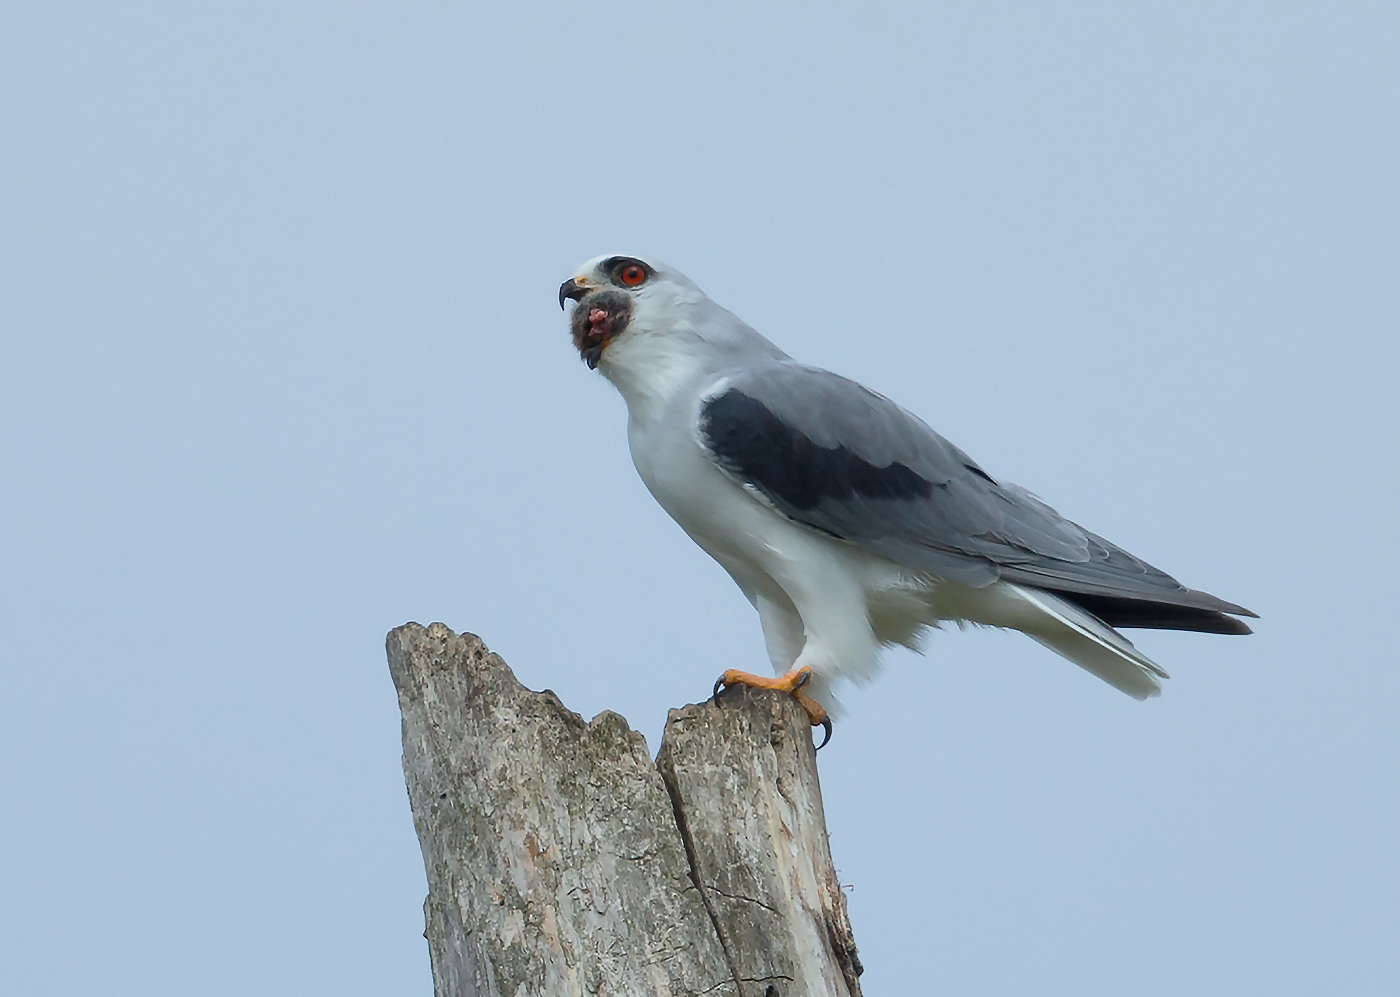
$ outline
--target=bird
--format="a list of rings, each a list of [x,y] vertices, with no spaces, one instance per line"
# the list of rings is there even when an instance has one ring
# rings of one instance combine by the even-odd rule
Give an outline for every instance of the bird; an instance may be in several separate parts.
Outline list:
[[[1193,588],[1062,516],[1032,492],[993,475],[905,408],[852,380],[797,361],[707,295],[681,272],[655,259],[614,255],[588,260],[559,288],[559,305],[575,302],[568,324],[580,358],[614,385],[627,405],[627,439],[635,468],[651,495],[699,547],[722,566],[757,612],[774,678],[728,668],[715,684],[715,693],[740,684],[793,694],[829,741],[837,684],[873,678],[883,649],[900,644],[919,651],[924,634],[947,623],[1018,630],[1137,700],[1158,695],[1167,673],[1118,631],[1122,628],[1154,628],[1240,635],[1252,632],[1242,619],[1256,613]]]

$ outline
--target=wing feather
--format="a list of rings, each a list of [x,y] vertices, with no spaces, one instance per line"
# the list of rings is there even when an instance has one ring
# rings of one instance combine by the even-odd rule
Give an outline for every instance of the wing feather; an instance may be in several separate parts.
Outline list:
[[[1070,521],[1023,488],[996,480],[962,451],[892,401],[836,374],[786,361],[774,361],[730,375],[701,405],[700,437],[715,461],[732,476],[765,496],[781,512],[800,523],[851,542],[911,568],[979,587],[1001,578],[1063,595],[1108,624],[1248,633],[1247,626],[1225,614],[1254,616],[1243,608],[1181,585],[1172,577]]]

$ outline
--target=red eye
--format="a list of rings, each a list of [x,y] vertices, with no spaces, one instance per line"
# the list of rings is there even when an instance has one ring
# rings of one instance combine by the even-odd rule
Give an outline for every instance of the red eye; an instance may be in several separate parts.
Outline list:
[[[628,264],[621,269],[619,276],[621,283],[627,286],[637,286],[643,283],[647,277],[647,273],[644,267],[637,264]]]

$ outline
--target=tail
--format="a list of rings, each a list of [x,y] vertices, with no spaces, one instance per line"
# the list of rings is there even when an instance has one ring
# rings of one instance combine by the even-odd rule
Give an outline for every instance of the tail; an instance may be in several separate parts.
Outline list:
[[[1045,590],[1010,584],[1018,596],[1039,610],[1042,615],[1043,626],[1020,629],[1031,637],[1125,693],[1140,700],[1159,695],[1161,690],[1159,678],[1168,678],[1168,673],[1141,652],[1125,637],[1084,609]]]

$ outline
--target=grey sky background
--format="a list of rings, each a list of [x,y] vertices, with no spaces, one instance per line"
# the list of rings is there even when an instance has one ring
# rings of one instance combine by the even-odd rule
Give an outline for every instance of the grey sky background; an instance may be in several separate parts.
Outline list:
[[[731,581],[656,508],[629,464],[621,399],[574,354],[554,294],[580,261],[600,253],[652,254],[675,265],[796,357],[853,376],[910,408],[987,466],[1182,579],[1261,613],[1255,637],[1134,634],[1174,675],[1160,700],[1138,704],[1015,633],[938,633],[923,657],[892,653],[878,683],[845,695],[849,713],[820,759],[830,827],[872,994],[1392,994],[1400,991],[1396,584],[1400,17],[1394,4],[676,5],[273,4],[8,4],[0,15],[0,586],[0,993],[13,994],[429,994],[421,863],[399,771],[398,714],[382,651],[385,631],[410,619],[478,632],[532,688],[550,687],[585,717],[611,707],[657,742],[667,707],[703,698],[723,667],[767,667],[756,618]]]

